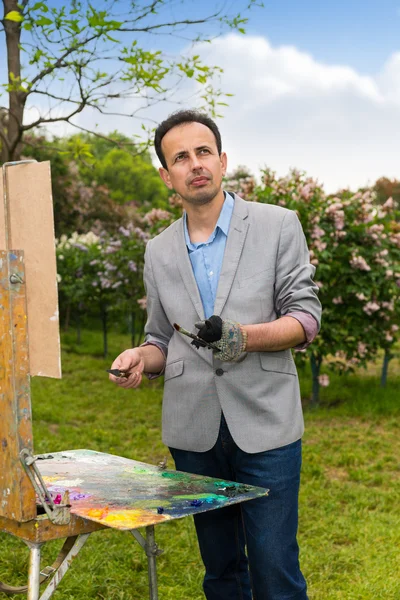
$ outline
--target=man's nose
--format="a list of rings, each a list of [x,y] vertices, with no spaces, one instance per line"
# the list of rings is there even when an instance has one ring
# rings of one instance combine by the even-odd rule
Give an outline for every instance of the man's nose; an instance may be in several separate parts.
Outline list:
[[[191,170],[194,171],[201,169],[202,169],[202,164],[199,158],[196,154],[192,154],[194,155],[190,155],[190,159],[191,163],[190,162],[191,168]]]

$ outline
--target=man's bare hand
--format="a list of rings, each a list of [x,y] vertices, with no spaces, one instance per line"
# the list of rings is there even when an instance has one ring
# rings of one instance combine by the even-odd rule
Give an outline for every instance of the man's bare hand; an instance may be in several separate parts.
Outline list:
[[[109,379],[120,387],[128,389],[129,388],[136,388],[141,384],[144,367],[144,361],[140,348],[132,348],[124,351],[115,359],[111,366],[112,369],[118,369],[127,375],[124,377],[117,377],[111,374],[109,375]]]

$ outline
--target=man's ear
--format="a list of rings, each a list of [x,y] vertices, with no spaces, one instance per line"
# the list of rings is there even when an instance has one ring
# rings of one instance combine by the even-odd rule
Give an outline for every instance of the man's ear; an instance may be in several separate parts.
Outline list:
[[[173,189],[173,187],[170,180],[170,176],[168,170],[160,166],[159,171],[160,176],[166,185],[169,189]]]
[[[225,152],[221,152],[220,157],[220,159],[222,171],[223,176],[225,176],[227,168],[227,156]]]

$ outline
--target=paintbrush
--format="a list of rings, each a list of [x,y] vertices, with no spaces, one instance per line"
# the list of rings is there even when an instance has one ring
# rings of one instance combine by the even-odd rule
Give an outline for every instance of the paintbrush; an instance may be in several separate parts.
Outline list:
[[[128,378],[128,373],[124,371],[122,371],[118,369],[106,369],[106,371],[116,377]]]
[[[195,334],[187,330],[176,323],[172,324],[176,330],[180,333],[189,337],[194,341],[194,345],[198,348],[199,347],[205,347],[207,348],[219,350],[218,346],[211,342],[207,342]]]

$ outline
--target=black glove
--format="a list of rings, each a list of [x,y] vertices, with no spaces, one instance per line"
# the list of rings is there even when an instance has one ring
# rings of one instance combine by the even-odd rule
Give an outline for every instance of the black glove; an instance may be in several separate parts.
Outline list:
[[[207,320],[196,323],[195,327],[199,329],[198,336],[208,342],[213,342],[217,348],[213,351],[214,357],[222,361],[227,362],[237,361],[246,349],[247,341],[247,333],[239,323],[227,319],[223,321],[218,315],[213,315]]]

